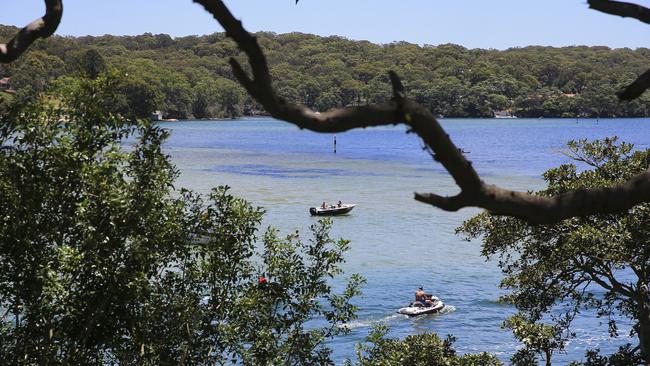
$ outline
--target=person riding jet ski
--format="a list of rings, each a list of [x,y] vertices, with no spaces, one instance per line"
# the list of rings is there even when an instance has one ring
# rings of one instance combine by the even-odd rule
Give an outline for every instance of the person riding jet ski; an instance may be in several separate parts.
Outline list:
[[[415,293],[415,301],[412,306],[426,306],[424,307],[432,306],[434,305],[434,301],[432,299],[432,295],[428,294],[425,293],[422,286],[421,285]]]

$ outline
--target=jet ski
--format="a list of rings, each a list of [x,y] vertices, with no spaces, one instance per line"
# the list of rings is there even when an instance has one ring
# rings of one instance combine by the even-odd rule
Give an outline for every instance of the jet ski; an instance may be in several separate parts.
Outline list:
[[[396,312],[406,315],[410,317],[428,314],[434,314],[440,312],[445,306],[443,302],[438,298],[434,296],[426,297],[434,303],[428,305],[424,305],[419,302],[413,302],[409,304],[409,306],[401,308]]]

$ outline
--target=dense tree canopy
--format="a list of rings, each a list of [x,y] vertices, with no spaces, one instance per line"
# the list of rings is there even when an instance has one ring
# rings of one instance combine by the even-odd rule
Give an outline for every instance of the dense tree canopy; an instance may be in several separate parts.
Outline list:
[[[390,98],[390,83],[386,75],[387,69],[395,70],[402,78],[408,95],[435,114],[451,117],[491,117],[494,111],[509,110],[521,117],[630,116],[650,116],[649,96],[619,105],[615,93],[620,87],[633,81],[646,67],[650,49],[614,49],[582,46],[558,48],[534,46],[504,50],[467,49],[458,45],[420,46],[404,42],[381,45],[335,37],[325,37],[296,33],[286,34],[258,33],[259,41],[265,51],[278,93],[292,101],[322,111],[337,107],[381,102]],[[54,36],[38,42],[25,56],[11,64],[0,66],[0,73],[13,77],[17,88],[28,87],[41,90],[56,78],[108,64],[126,75],[124,94],[135,103],[134,107],[140,117],[157,109],[164,111],[169,118],[186,118],[231,117],[247,114],[263,113],[262,108],[245,94],[234,81],[226,58],[239,55],[239,50],[222,32],[209,35],[172,38],[168,35],[111,36],[71,38]],[[1,27],[0,38],[15,34],[15,27]]]

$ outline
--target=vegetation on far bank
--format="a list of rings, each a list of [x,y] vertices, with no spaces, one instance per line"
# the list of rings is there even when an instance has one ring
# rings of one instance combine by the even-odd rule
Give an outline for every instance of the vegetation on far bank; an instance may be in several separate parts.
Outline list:
[[[390,85],[386,72],[394,69],[403,79],[408,95],[437,115],[449,117],[492,117],[495,111],[507,110],[521,117],[646,117],[650,115],[650,97],[647,93],[635,101],[619,104],[614,91],[634,80],[645,69],[650,50],[645,48],[635,50],[580,46],[559,48],[534,46],[504,50],[467,49],[458,45],[420,46],[404,42],[380,45],[337,37],[325,37],[296,33],[286,34],[258,33],[259,42],[265,50],[277,90],[288,99],[321,111],[336,107],[380,102],[391,97]],[[154,110],[161,110],[166,118],[227,118],[265,113],[233,79],[227,58],[239,55],[239,50],[222,32],[209,35],[173,38],[166,34],[130,36],[72,37],[53,36],[34,45],[29,52],[14,63],[0,66],[0,76],[11,76],[13,89],[45,90],[53,83],[71,83],[81,72],[91,76],[106,67],[113,68],[124,77],[118,88],[125,109],[139,117],[148,117]],[[7,37],[17,30],[12,27],[0,26],[0,36]]]

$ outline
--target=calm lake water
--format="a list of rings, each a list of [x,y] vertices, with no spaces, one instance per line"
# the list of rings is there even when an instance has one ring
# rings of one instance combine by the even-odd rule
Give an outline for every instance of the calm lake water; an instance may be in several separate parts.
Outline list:
[[[414,191],[454,194],[459,191],[444,169],[423,150],[421,141],[402,126],[357,130],[337,135],[337,154],[332,153],[334,135],[301,131],[292,125],[270,119],[246,119],[234,121],[201,121],[161,123],[173,132],[165,147],[182,173],[178,186],[187,187],[203,193],[218,185],[230,185],[235,193],[266,209],[265,226],[273,225],[287,234],[296,230],[306,233],[316,219],[309,216],[307,207],[340,200],[359,204],[349,216],[334,218],[334,234],[352,241],[345,268],[346,273],[361,273],[368,281],[362,297],[356,300],[360,307],[359,319],[352,324],[352,334],[330,342],[337,364],[354,355],[354,345],[364,339],[373,323],[384,322],[391,326],[391,335],[399,337],[424,332],[436,332],[442,336],[453,333],[457,338],[456,348],[461,352],[491,351],[506,361],[519,345],[500,325],[514,310],[495,301],[502,292],[498,287],[501,275],[496,265],[479,256],[480,242],[463,242],[453,230],[479,210],[466,209],[456,213],[444,212],[412,200]],[[446,119],[441,122],[457,145],[467,151],[476,168],[486,181],[508,188],[522,190],[543,188],[541,174],[548,169],[570,160],[559,152],[569,139],[593,139],[616,135],[640,148],[650,148],[650,119],[565,120],[557,119],[480,120]],[[614,351],[626,338],[610,339],[605,321],[585,312],[574,323],[578,337],[568,345],[566,354],[556,356],[555,363],[582,359],[586,349],[599,347],[603,351]],[[441,315],[412,318],[396,314],[396,310],[410,301],[418,285],[440,297],[453,310]],[[630,328],[622,326],[623,334]]]

